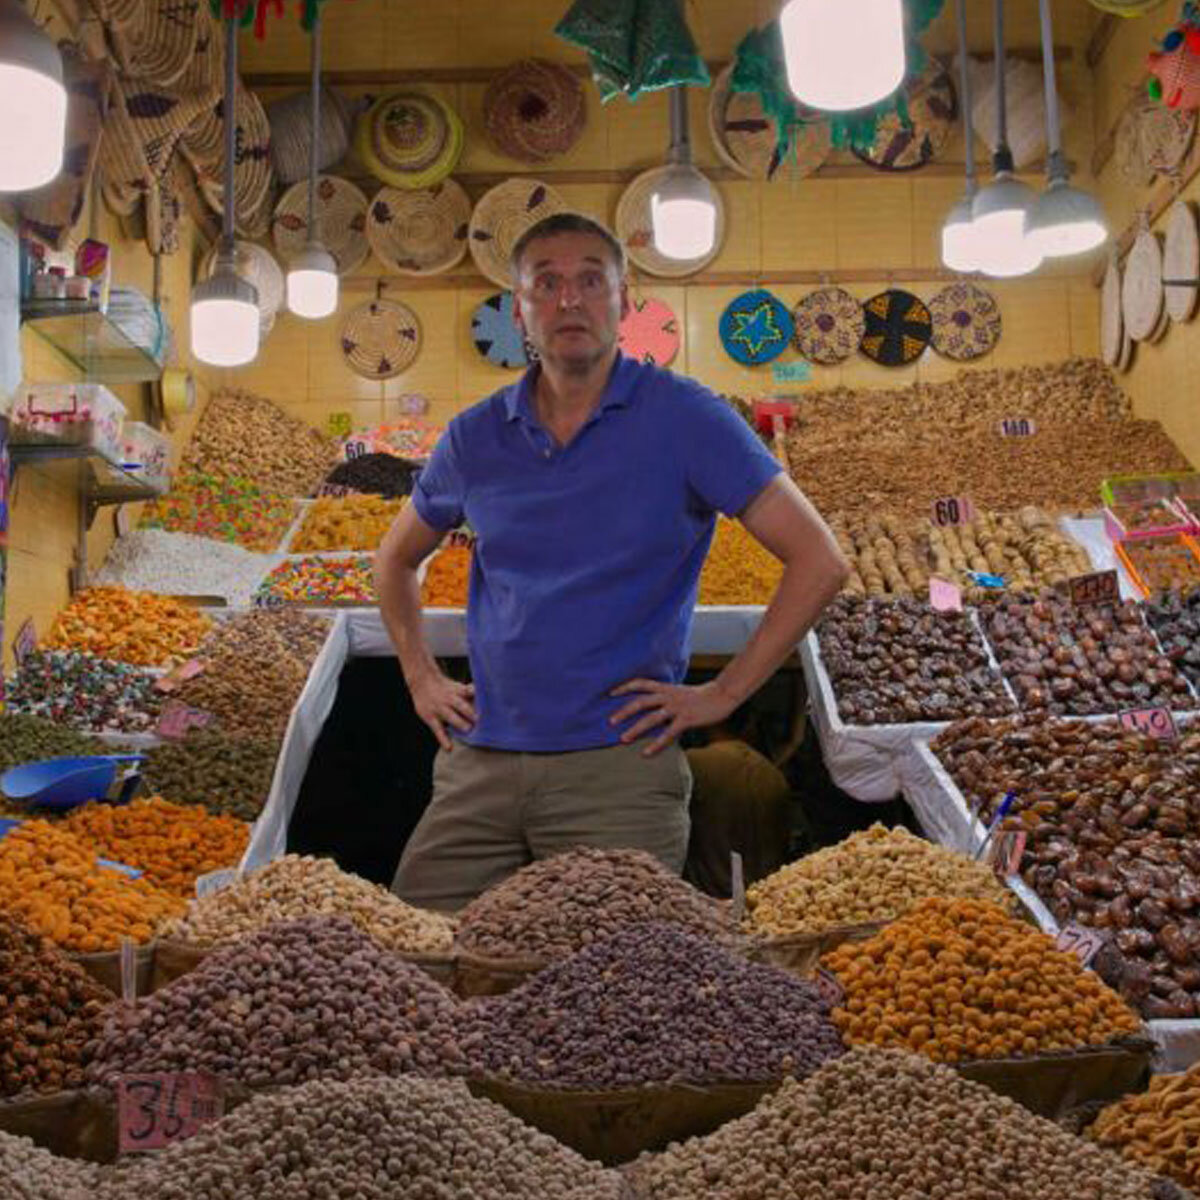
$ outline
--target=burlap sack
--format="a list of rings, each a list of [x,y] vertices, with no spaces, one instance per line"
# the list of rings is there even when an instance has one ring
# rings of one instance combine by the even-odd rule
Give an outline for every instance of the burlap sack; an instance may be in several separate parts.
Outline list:
[[[460,952],[455,955],[455,990],[462,997],[502,995],[519,986],[537,972],[550,965],[550,960],[533,958],[500,958]]]
[[[752,961],[774,965],[800,977],[813,975],[821,957],[847,941],[863,941],[875,935],[885,927],[884,921],[858,925],[837,927],[817,932],[786,937],[753,939],[748,946],[748,954]]]

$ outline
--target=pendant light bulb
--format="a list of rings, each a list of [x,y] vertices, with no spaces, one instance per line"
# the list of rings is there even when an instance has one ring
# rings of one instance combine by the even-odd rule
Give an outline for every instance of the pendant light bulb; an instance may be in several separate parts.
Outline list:
[[[650,197],[653,244],[657,252],[667,258],[679,260],[698,259],[710,254],[716,244],[718,203],[713,184],[691,163],[686,86],[675,86],[670,93],[671,143],[668,154],[668,164]]]
[[[311,242],[292,260],[286,279],[286,297],[288,309],[299,317],[310,319],[323,319],[336,311],[338,305],[339,283],[336,260],[317,242]]]
[[[24,191],[42,186],[54,179],[62,169],[65,140],[67,101],[61,54],[56,46],[17,0],[0,0],[0,110],[4,119],[0,123],[0,192]]]
[[[903,0],[787,0],[779,17],[787,79],[791,92],[799,102],[822,111],[848,111],[875,104],[892,94],[901,85],[907,70]]]
[[[999,170],[992,182],[980,190],[972,205],[972,236],[977,259],[977,269],[995,277],[1014,277],[1030,273],[1041,265],[1043,254],[1034,242],[1025,236],[1025,222],[1037,195],[1033,189],[1013,176],[1009,170]]]
[[[965,273],[979,269],[978,253],[976,247],[977,234],[974,227],[971,196],[967,196],[954,205],[947,217],[942,229],[941,244],[941,257],[945,268],[956,272]]]

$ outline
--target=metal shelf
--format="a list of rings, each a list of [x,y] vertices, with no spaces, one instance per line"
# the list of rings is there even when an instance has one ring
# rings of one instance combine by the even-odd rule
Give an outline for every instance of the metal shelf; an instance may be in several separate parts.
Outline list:
[[[161,378],[163,365],[151,352],[128,337],[124,331],[95,305],[85,301],[51,300],[23,301],[21,308],[22,321],[30,325],[42,338],[76,367],[81,374],[90,380],[106,383],[150,382]]]
[[[8,450],[14,474],[23,463],[62,460],[81,460],[80,492],[83,503],[86,528],[90,528],[100,507],[154,498],[162,493],[144,482],[118,464],[112,462],[94,447],[85,445],[25,444],[10,444]]]

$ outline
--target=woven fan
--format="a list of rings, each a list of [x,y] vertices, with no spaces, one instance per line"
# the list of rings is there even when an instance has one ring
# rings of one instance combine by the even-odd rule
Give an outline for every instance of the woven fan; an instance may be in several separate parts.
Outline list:
[[[372,380],[383,380],[394,377],[407,369],[417,357],[421,339],[419,322],[411,309],[400,303],[383,299],[377,299],[358,306],[347,315],[341,329],[340,344],[346,363],[358,374]]]

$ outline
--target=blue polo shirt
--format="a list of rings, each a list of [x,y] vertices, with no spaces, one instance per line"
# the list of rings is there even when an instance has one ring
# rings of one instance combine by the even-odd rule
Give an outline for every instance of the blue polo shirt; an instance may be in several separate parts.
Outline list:
[[[518,751],[559,752],[613,745],[621,733],[608,719],[629,697],[610,697],[613,688],[636,677],[679,683],[684,677],[699,574],[712,538],[716,512],[737,515],[782,468],[740,417],[726,403],[695,382],[620,355],[598,407],[568,445],[560,447],[536,419],[532,390],[538,368],[453,419],[413,488],[412,500],[422,521],[442,532],[467,521],[476,535],[467,612],[468,647],[478,721],[462,739],[475,746]]]

